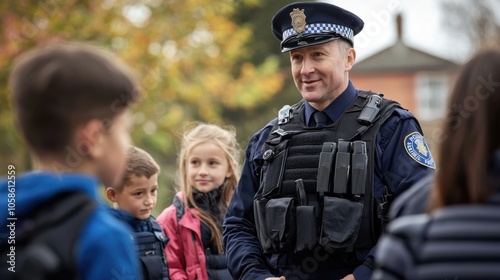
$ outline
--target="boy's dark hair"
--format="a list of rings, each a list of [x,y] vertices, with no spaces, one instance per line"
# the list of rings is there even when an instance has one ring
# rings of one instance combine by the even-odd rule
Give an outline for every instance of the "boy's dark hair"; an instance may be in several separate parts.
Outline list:
[[[15,113],[15,119],[25,140],[35,154],[51,154],[63,152],[66,146],[70,144],[73,131],[78,125],[93,119],[100,119],[106,128],[110,127],[113,118],[133,103],[139,98],[138,87],[131,71],[123,64],[108,52],[93,46],[80,43],[60,43],[34,49],[22,56],[16,63],[10,77],[10,83],[13,94],[13,105]]]
[[[149,153],[137,147],[131,146],[127,153],[127,167],[121,184],[113,188],[118,190],[122,190],[125,185],[129,184],[132,176],[144,176],[149,179],[152,176],[160,172],[160,168],[159,166]]]

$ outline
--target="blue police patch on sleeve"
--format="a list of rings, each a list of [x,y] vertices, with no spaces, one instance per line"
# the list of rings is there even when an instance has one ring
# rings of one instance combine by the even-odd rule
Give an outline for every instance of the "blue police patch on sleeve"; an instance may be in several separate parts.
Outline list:
[[[425,166],[430,168],[435,169],[435,164],[434,160],[425,140],[422,135],[418,132],[413,132],[406,136],[404,140],[405,149],[409,156],[417,162]]]

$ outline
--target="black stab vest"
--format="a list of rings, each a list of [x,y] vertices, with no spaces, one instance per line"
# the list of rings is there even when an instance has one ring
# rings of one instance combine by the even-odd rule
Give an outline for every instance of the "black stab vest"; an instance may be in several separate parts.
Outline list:
[[[377,212],[373,189],[374,183],[374,156],[376,136],[382,124],[399,105],[394,101],[383,98],[379,108],[379,113],[370,126],[362,125],[357,120],[368,98],[374,92],[359,91],[358,95],[341,116],[335,123],[320,128],[308,127],[304,119],[304,99],[291,107],[293,116],[288,122],[274,126],[265,144],[262,148],[264,161],[261,173],[261,180],[259,189],[256,195],[254,204],[264,206],[271,199],[289,197],[298,199],[296,184],[296,179],[302,179],[307,199],[307,205],[311,205],[320,210],[316,212],[319,227],[321,227],[323,200],[319,197],[316,187],[319,161],[323,143],[328,142],[333,142],[337,143],[339,139],[350,141],[360,140],[365,142],[368,159],[366,181],[364,188],[366,193],[360,197],[355,197],[356,201],[363,204],[363,211],[359,234],[352,249],[373,247],[376,243],[380,233],[380,221],[377,217]],[[257,220],[261,217],[260,221],[256,221],[259,237],[266,234],[265,224],[272,224],[276,221],[264,221],[265,213],[255,213]],[[334,193],[326,193],[325,196],[334,196]],[[328,216],[336,213],[327,213]]]

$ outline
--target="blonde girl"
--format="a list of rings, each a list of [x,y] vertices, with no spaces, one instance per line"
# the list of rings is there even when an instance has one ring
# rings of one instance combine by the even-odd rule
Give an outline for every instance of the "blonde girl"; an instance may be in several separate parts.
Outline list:
[[[159,215],[157,219],[170,240],[165,248],[171,279],[232,279],[228,271],[222,243],[222,223],[227,207],[240,177],[240,168],[239,164],[240,148],[233,128],[226,128],[213,124],[201,123],[184,133],[178,158],[179,180],[179,192],[175,195],[174,202]]]

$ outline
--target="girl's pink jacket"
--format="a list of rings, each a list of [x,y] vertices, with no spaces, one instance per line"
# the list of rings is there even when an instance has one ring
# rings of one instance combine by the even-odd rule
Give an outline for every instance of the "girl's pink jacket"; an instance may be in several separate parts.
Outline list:
[[[170,240],[165,248],[166,255],[169,269],[170,276],[172,280],[208,280],[205,256],[201,236],[201,222],[196,214],[198,211],[192,208],[184,207],[184,214],[177,224],[177,215],[175,206],[172,204],[167,208],[157,217],[157,221],[161,226]],[[176,195],[182,200],[182,195],[179,191]]]

